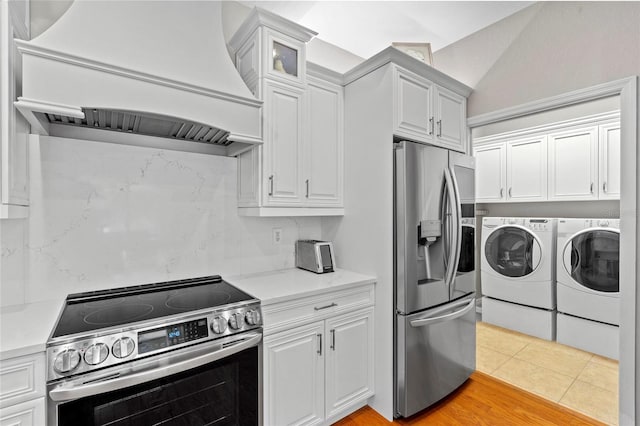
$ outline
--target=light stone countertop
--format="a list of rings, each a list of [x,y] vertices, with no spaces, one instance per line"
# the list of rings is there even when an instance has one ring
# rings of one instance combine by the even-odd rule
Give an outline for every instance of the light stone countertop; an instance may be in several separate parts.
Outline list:
[[[228,282],[255,297],[261,300],[262,307],[268,305],[298,298],[316,295],[331,291],[360,286],[377,282],[375,277],[340,269],[330,273],[318,274],[296,268],[288,269],[251,274],[222,277]]]
[[[46,343],[60,313],[64,299],[8,306],[0,308],[0,360],[43,352],[46,348]]]

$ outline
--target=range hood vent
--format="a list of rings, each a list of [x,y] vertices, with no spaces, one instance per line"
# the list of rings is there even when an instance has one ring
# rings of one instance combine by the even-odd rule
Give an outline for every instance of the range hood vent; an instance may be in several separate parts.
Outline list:
[[[60,19],[42,34],[30,41],[15,40],[22,57],[22,94],[14,104],[31,124],[32,133],[147,146],[165,146],[172,149],[227,155],[236,155],[262,142],[262,101],[256,99],[241,78],[229,55],[222,31],[222,7],[219,1],[144,0],[112,1],[74,1]]]
[[[188,141],[198,142],[223,146],[227,146],[232,143],[229,139],[230,132],[203,124],[187,121],[179,121],[172,117],[139,113],[135,112],[92,108],[82,108],[85,118],[80,118],[67,115],[48,113],[36,113],[41,119],[45,119],[51,124],[56,124],[82,127],[87,128],[113,131]]]

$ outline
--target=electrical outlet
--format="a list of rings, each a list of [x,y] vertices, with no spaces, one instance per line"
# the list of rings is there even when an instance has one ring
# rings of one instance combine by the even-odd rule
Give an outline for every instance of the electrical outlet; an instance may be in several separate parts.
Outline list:
[[[277,245],[281,243],[283,236],[283,232],[281,228],[273,228],[272,231],[272,241],[274,245]]]

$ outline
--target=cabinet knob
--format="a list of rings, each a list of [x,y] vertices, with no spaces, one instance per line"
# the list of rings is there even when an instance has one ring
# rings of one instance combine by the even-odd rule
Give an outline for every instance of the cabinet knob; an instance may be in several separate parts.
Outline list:
[[[593,194],[594,192],[594,186],[593,181],[590,185],[590,193]]]
[[[438,128],[438,132],[437,136],[440,137],[442,136],[442,120],[438,120],[437,122]]]
[[[308,178],[305,182],[306,186],[306,198],[309,198],[309,180]]]
[[[269,181],[270,189],[268,195],[271,196],[273,195],[273,182],[274,176],[273,174],[268,177]]]
[[[504,194],[504,188],[500,188],[500,198],[503,198]]]
[[[605,181],[603,184],[603,192],[606,193],[607,191],[606,186],[607,188],[607,185]]]
[[[431,135],[433,135],[434,131],[434,119],[432,116],[429,120],[430,129],[428,134]]]
[[[508,195],[510,199],[512,196],[512,188],[511,186],[508,190]]]

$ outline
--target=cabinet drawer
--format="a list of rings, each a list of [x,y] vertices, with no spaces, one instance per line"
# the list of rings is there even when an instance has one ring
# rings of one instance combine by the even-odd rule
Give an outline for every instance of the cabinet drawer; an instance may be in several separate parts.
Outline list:
[[[0,409],[0,426],[40,426],[45,424],[45,401],[43,396],[39,398],[5,408]]]
[[[40,353],[33,355],[7,359],[0,362],[0,408],[16,404],[45,395],[45,353]]]
[[[333,315],[363,307],[372,306],[374,302],[374,284],[308,297],[303,297],[296,299],[264,306],[262,308],[264,320],[264,331],[265,335],[326,318],[330,315]]]

